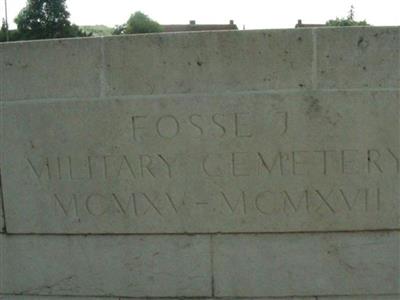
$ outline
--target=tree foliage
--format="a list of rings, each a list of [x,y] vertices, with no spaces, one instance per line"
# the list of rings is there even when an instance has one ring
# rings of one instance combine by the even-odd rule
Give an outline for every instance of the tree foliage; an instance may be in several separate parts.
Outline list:
[[[5,21],[3,18],[2,23],[0,30],[0,42],[6,42],[7,40],[7,26]],[[17,30],[8,30],[8,40],[11,41],[16,41],[20,39],[20,38],[19,34]]]
[[[369,24],[365,21],[367,20],[359,21],[355,21],[354,17],[355,13],[354,7],[352,5],[351,7],[347,17],[343,18],[338,18],[330,20],[329,19],[326,23],[327,26],[369,26]]]
[[[80,29],[85,32],[91,34],[91,35],[96,37],[103,36],[111,36],[114,30],[112,27],[110,27],[103,25],[85,25],[83,26],[79,26]]]
[[[122,34],[128,34],[147,33],[160,32],[162,31],[162,27],[160,24],[153,20],[143,13],[138,11],[131,15],[126,24],[120,25],[115,27],[113,34],[117,35]]]
[[[65,0],[28,0],[26,5],[20,12],[16,18],[15,21],[17,25],[17,29],[20,39],[38,39],[61,38],[74,37],[87,36],[78,26],[73,24],[68,20],[70,15],[66,7]]]

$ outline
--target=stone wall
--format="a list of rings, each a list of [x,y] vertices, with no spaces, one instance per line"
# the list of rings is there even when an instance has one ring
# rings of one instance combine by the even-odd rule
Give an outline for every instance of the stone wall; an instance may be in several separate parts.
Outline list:
[[[400,31],[398,26],[307,29],[180,33],[8,43],[0,44],[1,90],[0,173],[1,177],[0,210],[0,298],[9,300],[64,299],[260,299],[391,300],[400,298]]]

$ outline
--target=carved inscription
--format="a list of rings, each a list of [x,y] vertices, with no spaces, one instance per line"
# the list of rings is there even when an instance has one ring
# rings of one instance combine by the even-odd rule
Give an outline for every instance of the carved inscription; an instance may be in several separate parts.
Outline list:
[[[333,143],[328,138],[341,135],[345,128],[336,129],[344,119],[329,125],[330,131],[326,134],[320,131],[307,117],[300,118],[278,100],[269,106],[259,103],[253,107],[247,104],[239,105],[216,106],[215,110],[196,110],[198,103],[191,110],[177,111],[167,109],[159,102],[160,108],[146,110],[140,105],[126,112],[116,127],[108,119],[102,130],[117,138],[103,141],[96,135],[78,151],[76,146],[57,146],[54,152],[30,147],[23,160],[25,184],[42,196],[41,208],[49,210],[49,216],[63,224],[85,228],[111,228],[117,232],[165,232],[160,227],[181,232],[229,232],[230,228],[240,231],[259,230],[318,230],[320,224],[325,228],[337,229],[347,222],[357,228],[373,220],[379,223],[382,215],[395,212],[398,207],[398,180],[400,173],[400,150],[396,141],[383,142],[372,139],[365,143],[353,138],[358,132],[345,133]],[[309,132],[298,132],[295,122],[308,127]]]
[[[68,155],[64,156],[40,157],[31,157],[27,158],[28,165],[34,178],[41,181],[64,181],[73,180],[77,181],[98,180],[106,180],[114,178],[123,179],[156,178],[171,178],[173,174],[175,166],[174,166],[176,158],[163,154],[141,154],[136,156],[126,154],[126,155],[85,156]]]
[[[165,179],[185,176],[185,172],[207,177],[266,177],[270,176],[289,177],[300,177],[308,175],[320,175],[325,176],[336,175],[340,176],[349,175],[374,174],[400,174],[400,168],[399,151],[391,148],[358,149],[274,151],[263,150],[252,152],[235,152],[203,153],[197,157],[187,153],[173,154],[159,153],[134,155],[130,154],[95,156],[83,156],[71,155],[40,157],[28,157],[26,161],[32,178],[41,181],[81,181],[119,179],[134,180],[150,178],[157,179]],[[185,168],[180,167],[182,162],[187,162]]]
[[[232,177],[261,176],[275,175],[278,176],[301,176],[314,174],[325,175],[349,175],[383,173],[399,174],[400,170],[399,165],[399,156],[398,151],[390,148],[384,149],[349,149],[327,150],[309,150],[279,151],[273,152],[269,151],[247,152],[211,153],[204,154],[201,162],[203,173],[210,177],[234,176]]]
[[[185,134],[196,138],[204,137],[223,138],[227,137],[242,138],[249,138],[254,137],[255,133],[254,122],[254,115],[249,112],[234,112],[232,113],[220,112],[207,115],[198,113],[194,113],[183,117],[179,117],[171,114],[155,116],[145,114],[141,115],[133,115],[131,119],[132,137],[134,141],[140,141],[147,138],[153,138],[174,139]],[[263,121],[264,125],[274,124],[275,134],[280,135],[287,133],[289,124],[289,114],[285,111],[271,111]]]
[[[282,214],[286,215],[304,213],[315,213],[335,214],[354,211],[363,212],[375,212],[380,210],[382,205],[381,201],[382,193],[380,188],[364,188],[352,189],[340,187],[334,189],[319,188],[298,190],[277,190],[271,189],[260,191],[208,191],[203,194],[204,199],[212,199],[208,202],[199,202],[198,195],[194,196],[189,193],[175,192],[137,192],[125,193],[111,192],[106,194],[96,193],[85,194],[69,193],[65,194],[55,193],[51,196],[51,201],[55,204],[55,212],[66,217],[83,217],[87,216],[96,217],[106,215],[122,215],[134,218],[153,217],[161,217],[177,215],[181,213],[194,213],[199,205],[207,206],[206,211],[213,212],[217,211],[223,214],[230,215],[271,215]]]

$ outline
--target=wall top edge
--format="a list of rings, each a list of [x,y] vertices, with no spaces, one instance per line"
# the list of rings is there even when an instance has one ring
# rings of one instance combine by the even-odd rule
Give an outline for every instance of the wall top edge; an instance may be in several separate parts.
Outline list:
[[[243,35],[260,32],[288,32],[321,31],[325,31],[329,30],[334,31],[340,31],[365,30],[363,31],[373,30],[377,31],[396,29],[400,30],[400,26],[355,26],[343,27],[326,26],[322,27],[290,28],[257,29],[247,30],[209,30],[197,31],[175,32],[146,33],[140,34],[132,34],[97,37],[77,37],[71,38],[49,39],[45,39],[18,41],[4,42],[0,43],[0,48],[7,47],[7,45],[45,43],[60,43],[70,41],[70,42],[79,41],[93,41],[113,39],[139,38],[154,37],[163,37],[186,36],[203,35],[210,34],[214,35],[227,34],[234,34]]]

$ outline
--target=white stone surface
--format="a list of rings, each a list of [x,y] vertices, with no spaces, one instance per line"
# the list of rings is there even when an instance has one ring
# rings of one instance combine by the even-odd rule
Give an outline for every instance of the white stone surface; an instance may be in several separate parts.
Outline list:
[[[0,300],[2,296],[1,296],[4,292],[3,278],[6,276],[4,269],[5,264],[4,253],[4,243],[3,238],[4,234],[0,233]]]
[[[381,233],[370,233],[293,234],[279,235],[221,235],[213,238],[215,295],[221,297],[253,297],[303,295],[307,296],[316,295],[358,295],[395,294],[399,293],[400,259],[400,239],[399,232]]]
[[[84,39],[72,39],[3,43],[0,44],[0,54],[1,72],[0,81],[2,89],[1,96],[1,101],[10,101],[24,99],[36,99],[57,97],[60,98],[83,97],[94,97],[100,95],[102,61],[101,50],[101,39],[89,38]]]
[[[313,50],[311,30],[259,30],[255,31],[242,31],[206,32],[152,35],[138,35],[118,37],[104,37],[105,71],[107,85],[105,89],[107,95],[155,94],[182,93],[205,93],[250,90],[287,89],[301,90],[311,87]]]
[[[8,235],[0,235],[0,292],[12,299],[116,299],[121,297],[179,299],[213,299],[283,299],[305,295],[300,299],[347,300],[395,300],[399,294],[400,164],[400,27],[366,27],[164,34],[113,37],[101,39],[76,39],[0,44],[0,162]],[[179,235],[175,233],[218,233],[215,235]],[[243,234],[253,232],[274,232],[278,234]],[[146,235],[150,233],[172,233],[168,235]],[[340,233],[329,233],[324,231],[347,231]]]
[[[5,227],[4,216],[3,205],[4,207],[3,198],[3,191],[1,178],[2,174],[1,167],[2,169],[1,163],[2,159],[1,158],[4,154],[4,148],[3,141],[4,143],[3,130],[3,115],[4,117],[3,110],[3,102],[1,102],[2,98],[1,97],[1,92],[0,95],[0,233],[5,231]],[[3,73],[2,75],[0,71],[0,81],[3,75]],[[1,63],[1,56],[0,58],[0,65]]]
[[[396,294],[398,295],[380,295],[372,296],[368,295],[358,296],[342,296],[324,297],[318,297],[317,300],[396,300],[400,299],[400,294]]]
[[[20,296],[12,295],[4,296],[0,295],[0,300],[60,300],[102,300],[100,299],[107,300],[148,300],[149,298],[126,298],[126,297],[121,298],[99,297],[101,298],[93,297],[71,297],[49,296]],[[317,300],[316,297],[294,297],[284,298],[278,297],[280,298],[273,298],[267,297],[269,298],[258,298],[254,299],[248,298],[241,298],[237,300]],[[218,300],[213,298],[151,298],[149,299],[154,300],[211,300]],[[352,298],[348,300],[353,300]],[[392,300],[391,298],[387,300]],[[236,299],[231,299],[234,300]]]
[[[394,295],[390,296],[382,295],[377,296],[359,296],[319,297],[285,297],[251,298],[228,298],[231,300],[290,300],[399,300],[400,295]],[[49,296],[32,296],[4,295],[0,295],[0,300],[66,300],[118,300],[145,300],[150,298],[128,298],[100,297],[71,297]],[[217,298],[177,298],[151,298],[153,300],[161,300],[165,299],[174,300],[217,300]]]
[[[9,232],[26,233],[84,233],[267,232],[390,229],[399,228],[399,209],[400,105],[399,92],[318,92],[301,94],[283,93],[276,94],[252,93],[211,96],[193,96],[113,99],[109,100],[12,102],[5,104],[3,175],[7,228]]]
[[[4,220],[4,216],[3,207],[2,209],[3,205],[3,201],[1,189],[1,184],[0,186],[0,233],[5,231],[5,229],[4,225],[5,225]]]
[[[30,296],[10,295],[0,295],[0,300],[120,300],[120,298],[110,297],[76,297],[48,296]]]
[[[29,236],[11,236],[3,237],[3,263],[0,270],[6,275],[2,277],[2,289],[4,294],[87,296],[174,297],[190,297],[211,295],[211,277],[209,248],[209,237],[205,236],[48,236],[33,235]]]
[[[377,28],[373,27],[366,28],[360,27],[354,27],[347,30],[341,30],[341,28],[318,29],[316,32],[317,46],[317,67],[318,87],[322,89],[333,88],[400,88],[400,35],[398,27]]]
[[[229,298],[229,300],[233,300],[237,299],[238,300],[317,300],[316,297],[288,297],[290,298],[282,297],[277,298],[273,297],[269,297],[267,298]],[[171,300],[216,300],[220,298],[206,298],[208,299],[200,298],[177,298]],[[135,298],[121,298],[121,300],[128,300],[128,299],[132,300]],[[153,299],[156,300],[163,300],[163,298],[156,298],[158,299]],[[138,299],[141,300],[146,300],[144,299]]]

